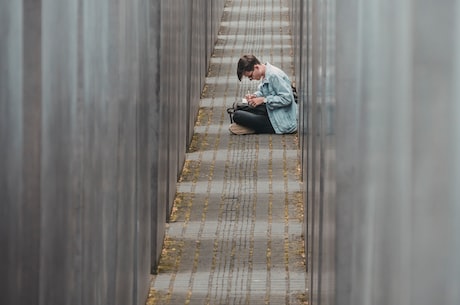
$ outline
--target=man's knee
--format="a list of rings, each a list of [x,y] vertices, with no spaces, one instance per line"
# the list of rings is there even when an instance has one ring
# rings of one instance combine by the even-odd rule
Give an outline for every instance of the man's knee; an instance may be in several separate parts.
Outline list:
[[[245,115],[242,110],[238,110],[234,112],[233,117],[233,121],[236,123],[241,123],[242,120],[245,120],[243,118]]]

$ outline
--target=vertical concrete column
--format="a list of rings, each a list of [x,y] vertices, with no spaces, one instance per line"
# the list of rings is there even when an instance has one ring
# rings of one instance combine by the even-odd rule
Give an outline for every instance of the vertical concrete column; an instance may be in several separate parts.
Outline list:
[[[460,220],[460,192],[456,186],[459,176],[459,104],[460,30],[459,21],[460,5],[454,0],[439,5],[434,1],[298,1],[292,0],[296,59],[296,79],[301,95],[301,105],[299,141],[302,151],[302,166],[305,185],[305,233],[308,271],[311,279],[310,304],[458,304],[459,300],[460,266],[458,262],[460,243],[458,232]]]
[[[148,63],[148,1],[122,1],[114,4],[110,1],[28,1],[2,1],[0,5],[0,24],[1,134],[0,167],[3,173],[0,178],[1,218],[1,246],[0,257],[3,262],[1,275],[1,304],[140,304],[144,302],[149,287],[151,166],[152,162],[149,125],[148,68],[157,65]],[[154,224],[164,228],[164,216],[162,221]]]
[[[160,44],[162,39],[161,35],[162,13],[163,9],[161,0],[150,1],[149,12],[149,43],[148,47],[149,65],[149,84],[148,88],[149,96],[149,111],[150,115],[149,128],[151,132],[150,136],[152,165],[151,166],[151,185],[152,196],[150,200],[151,208],[151,249],[150,253],[151,269],[152,273],[156,272],[157,266],[161,253],[165,229],[164,224],[167,213],[167,178],[167,163],[165,160],[167,156],[167,146],[165,145],[166,129],[163,112],[165,105],[165,100],[161,94],[161,50]]]
[[[458,5],[455,1],[447,1],[441,6],[434,1],[350,1],[337,3],[337,133],[337,234],[336,304],[457,304],[460,297],[454,286],[459,286],[459,238],[457,232],[459,219],[459,192],[457,187],[453,187],[451,178],[458,177],[458,119],[452,116],[458,109],[458,78],[456,68],[460,59],[458,49],[459,32],[457,27]]]
[[[1,1],[0,6],[0,173],[0,249],[0,259],[3,263],[0,268],[0,286],[2,290],[0,294],[0,304],[29,304],[37,301],[39,294],[38,279],[39,275],[40,197],[40,137],[41,115],[41,64],[40,60],[41,26],[41,1]]]

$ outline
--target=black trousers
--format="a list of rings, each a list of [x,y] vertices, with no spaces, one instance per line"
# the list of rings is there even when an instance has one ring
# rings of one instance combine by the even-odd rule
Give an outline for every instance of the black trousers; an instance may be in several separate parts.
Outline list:
[[[260,105],[256,107],[249,107],[249,106],[244,109],[240,110],[236,110],[233,115],[234,122],[238,124],[254,130],[256,133],[263,134],[274,134],[275,132],[271,123],[268,116],[267,110],[265,105]]]

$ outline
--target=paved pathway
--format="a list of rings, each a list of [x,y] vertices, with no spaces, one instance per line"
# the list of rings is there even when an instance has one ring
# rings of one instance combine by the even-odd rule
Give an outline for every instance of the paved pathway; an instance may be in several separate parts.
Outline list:
[[[245,80],[240,83],[236,75],[236,64],[241,54],[250,53],[281,68],[292,77],[293,69],[288,0],[229,0],[226,6],[200,106],[200,111],[193,140],[186,157],[186,162],[179,184],[171,222],[167,225],[165,243],[158,274],[152,276],[151,291],[148,304],[194,305],[261,304],[305,304],[306,277],[303,254],[301,188],[297,144],[297,135],[254,135],[240,136],[230,135],[228,131],[229,119],[225,109],[249,90],[254,90],[258,82]]]

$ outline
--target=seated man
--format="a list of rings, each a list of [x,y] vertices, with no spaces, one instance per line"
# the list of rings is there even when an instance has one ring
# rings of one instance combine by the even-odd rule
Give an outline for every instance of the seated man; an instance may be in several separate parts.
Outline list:
[[[273,133],[277,134],[294,133],[297,129],[297,104],[295,103],[290,80],[284,71],[268,63],[262,64],[254,55],[243,55],[238,62],[237,71],[238,78],[241,82],[242,76],[246,76],[251,80],[261,80],[257,91],[252,94],[245,95],[249,105],[248,109],[235,111],[233,115],[233,122],[229,128],[230,132],[237,135],[259,133]]]

